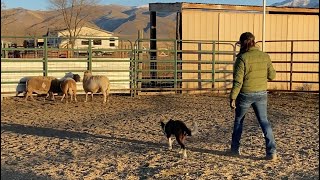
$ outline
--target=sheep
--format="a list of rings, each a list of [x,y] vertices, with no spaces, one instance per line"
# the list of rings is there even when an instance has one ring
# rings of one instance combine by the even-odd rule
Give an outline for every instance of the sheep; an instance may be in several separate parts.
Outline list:
[[[70,94],[70,98],[72,102],[72,97],[74,97],[75,102],[77,102],[76,95],[77,87],[76,82],[79,82],[80,80],[80,76],[78,74],[74,74],[73,77],[74,78],[67,78],[63,79],[61,83],[60,84],[60,88],[62,91],[63,95],[61,101],[61,103],[66,96],[66,104],[68,101],[68,93]]]
[[[29,96],[30,96],[33,101],[32,93],[34,92],[38,94],[47,94],[46,98],[49,98],[47,97],[51,96],[51,100],[55,100],[54,95],[54,93],[58,93],[62,92],[60,86],[61,82],[66,79],[69,78],[73,78],[78,82],[80,81],[80,77],[78,74],[74,74],[70,72],[68,73],[66,73],[66,74],[63,78],[59,79],[56,78],[51,76],[38,76],[28,77],[26,83],[25,98],[26,102]]]
[[[86,71],[84,72],[83,83],[83,88],[86,94],[85,101],[86,103],[87,101],[88,93],[91,92],[91,98],[93,102],[93,93],[95,93],[102,92],[104,98],[103,103],[109,102],[109,98],[108,98],[110,91],[110,82],[108,78],[106,76],[98,75],[93,76],[91,72],[92,71]]]
[[[47,97],[50,95],[48,94],[51,88],[52,81],[56,79],[55,77],[49,76],[33,76],[35,77],[30,77],[26,82],[26,89],[25,98],[26,102],[29,96],[30,96],[33,101],[34,99],[32,96],[32,95],[34,92],[38,94],[47,94]],[[52,96],[53,98],[54,100],[54,96]]]

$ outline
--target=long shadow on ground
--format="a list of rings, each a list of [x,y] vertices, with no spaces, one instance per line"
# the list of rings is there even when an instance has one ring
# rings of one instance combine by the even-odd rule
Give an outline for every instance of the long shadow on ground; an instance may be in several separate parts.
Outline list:
[[[1,180],[23,180],[27,179],[42,180],[49,180],[53,179],[47,176],[39,176],[35,174],[32,172],[22,172],[12,169],[10,169],[3,166],[5,165],[1,165]]]
[[[84,141],[95,142],[99,140],[97,139],[115,140],[126,143],[131,143],[145,147],[156,148],[162,147],[167,145],[163,143],[161,144],[153,142],[147,141],[136,140],[132,139],[116,137],[110,134],[110,136],[93,134],[85,132],[81,132],[65,130],[49,128],[40,127],[10,123],[1,122],[1,134],[5,132],[11,132],[20,134],[24,134],[37,136],[48,137],[53,137],[61,139],[68,139],[78,141]],[[230,156],[224,151],[215,150],[207,149],[190,147],[189,150],[195,152],[204,153],[222,156]],[[256,160],[260,160],[262,158],[257,157],[245,156],[241,156],[241,158],[244,158]]]

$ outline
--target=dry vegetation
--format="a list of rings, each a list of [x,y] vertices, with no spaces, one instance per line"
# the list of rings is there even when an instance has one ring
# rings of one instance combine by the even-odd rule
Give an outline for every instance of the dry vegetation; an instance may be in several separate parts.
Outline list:
[[[16,97],[7,99],[1,102],[1,179],[319,179],[319,94],[270,94],[268,113],[273,127],[280,159],[276,162],[270,162],[263,160],[264,154],[264,141],[253,112],[249,112],[245,121],[242,142],[242,156],[238,158],[229,156],[224,153],[229,147],[233,121],[233,112],[229,109],[227,97],[205,94],[203,95],[176,95],[154,96],[141,96],[133,98],[127,96],[111,95],[109,106],[101,106],[101,96],[96,96],[95,101],[84,103],[84,96],[78,96],[79,103],[71,103],[65,104],[58,101],[43,101],[43,97],[37,97],[36,101],[25,103],[23,98]],[[179,119],[190,125],[192,121],[197,121],[201,132],[197,136],[187,138],[188,159],[184,160],[179,157],[176,141],[172,151],[167,150],[166,140],[160,130],[159,122],[170,118]]]

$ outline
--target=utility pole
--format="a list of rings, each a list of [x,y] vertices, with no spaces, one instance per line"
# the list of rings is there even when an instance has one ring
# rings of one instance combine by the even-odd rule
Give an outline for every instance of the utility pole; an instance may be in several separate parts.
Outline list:
[[[266,19],[265,21],[266,17],[266,0],[263,0],[263,17],[262,32],[262,50],[264,53],[265,49],[265,29]]]

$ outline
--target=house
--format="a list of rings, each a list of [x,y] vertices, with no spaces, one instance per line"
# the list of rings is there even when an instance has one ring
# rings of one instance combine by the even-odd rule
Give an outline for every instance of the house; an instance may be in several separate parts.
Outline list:
[[[108,31],[103,30],[98,28],[84,26],[81,29],[78,36],[75,39],[73,49],[78,49],[78,51],[76,52],[83,53],[87,53],[87,51],[89,47],[90,41],[93,55],[100,55],[114,52],[111,50],[117,49],[118,47],[119,42],[118,41],[118,37],[113,36],[113,33]],[[46,36],[48,37],[48,46],[50,47],[63,48],[71,48],[71,42],[70,44],[69,34],[67,29],[64,29],[60,30],[48,31]]]

